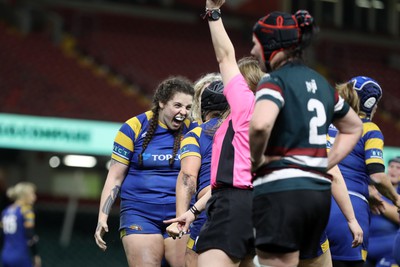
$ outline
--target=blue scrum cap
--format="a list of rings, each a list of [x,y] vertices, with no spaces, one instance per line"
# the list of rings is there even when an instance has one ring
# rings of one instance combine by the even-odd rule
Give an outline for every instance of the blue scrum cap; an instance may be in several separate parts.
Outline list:
[[[368,115],[370,115],[373,109],[382,97],[382,90],[379,84],[374,79],[364,76],[358,76],[351,79],[351,82],[353,82],[353,87],[356,91],[359,97],[360,101],[360,110],[364,112]]]

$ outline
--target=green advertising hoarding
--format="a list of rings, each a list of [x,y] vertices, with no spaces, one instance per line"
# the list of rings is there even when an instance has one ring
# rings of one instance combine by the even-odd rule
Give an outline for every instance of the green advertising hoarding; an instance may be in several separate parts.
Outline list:
[[[398,147],[385,147],[384,150],[384,154],[385,166],[388,166],[388,161],[393,158],[396,157],[400,157],[400,148]]]
[[[47,117],[32,116],[12,114],[0,113],[0,148],[7,148],[25,150],[47,151],[84,154],[105,155],[111,155],[114,138],[122,123],[118,123],[97,121]]]
[[[73,153],[101,155],[110,155],[112,151],[113,140],[122,123],[118,123],[97,121],[71,119],[51,117],[45,117],[21,115],[0,113],[0,148],[8,148],[26,150],[47,151]],[[392,158],[400,155],[400,148],[396,147],[384,147],[385,164]]]

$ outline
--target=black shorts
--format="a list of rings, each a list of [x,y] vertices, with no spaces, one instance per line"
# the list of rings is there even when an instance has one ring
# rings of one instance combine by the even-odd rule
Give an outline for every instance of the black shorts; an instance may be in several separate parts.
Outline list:
[[[197,252],[200,253],[210,249],[219,249],[225,252],[229,257],[241,260],[248,254],[255,255],[253,227],[252,220],[252,191],[248,190],[233,188],[224,188],[212,192],[212,196],[208,202],[206,207],[207,219],[200,232],[196,247]]]
[[[295,190],[293,191],[285,191],[260,195],[254,198],[253,205],[253,220],[256,234],[255,246],[262,251],[273,253],[287,253],[296,251],[300,251],[300,257],[305,254],[309,257],[316,257],[318,249],[320,245],[320,239],[324,231],[329,219],[331,200],[331,190]]]

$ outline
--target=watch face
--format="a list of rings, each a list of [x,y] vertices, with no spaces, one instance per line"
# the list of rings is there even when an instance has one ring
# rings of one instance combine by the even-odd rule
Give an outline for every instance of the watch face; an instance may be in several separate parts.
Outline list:
[[[211,16],[212,20],[217,20],[219,19],[221,14],[217,11],[219,10],[212,10],[211,12]]]

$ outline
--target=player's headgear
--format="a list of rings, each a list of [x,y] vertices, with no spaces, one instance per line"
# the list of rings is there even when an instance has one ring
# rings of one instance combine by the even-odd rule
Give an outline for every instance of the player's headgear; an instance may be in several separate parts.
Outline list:
[[[284,49],[294,47],[292,48],[298,47],[301,49],[309,45],[315,26],[314,18],[305,10],[299,10],[293,15],[283,12],[275,11],[259,19],[253,28],[253,32],[256,37],[262,46],[264,61],[268,70],[269,64],[274,54]]]
[[[283,12],[279,12],[275,11],[259,19],[257,23],[253,26],[253,32],[256,37],[260,43],[263,49],[264,61],[269,64],[271,57],[275,51],[279,51],[283,49],[295,46],[299,43],[300,35],[300,30],[296,19],[293,15]]]
[[[351,79],[352,84],[353,82],[353,87],[356,91],[360,100],[360,110],[364,112],[369,116],[378,102],[382,96],[382,90],[379,84],[374,79],[364,76],[358,76]]]
[[[204,90],[201,96],[201,108],[202,112],[213,111],[223,111],[227,109],[228,107],[228,103],[223,93],[224,87],[222,81],[214,81],[209,84]]]

